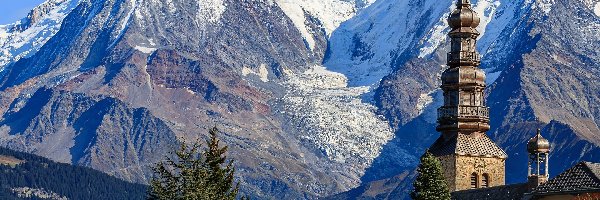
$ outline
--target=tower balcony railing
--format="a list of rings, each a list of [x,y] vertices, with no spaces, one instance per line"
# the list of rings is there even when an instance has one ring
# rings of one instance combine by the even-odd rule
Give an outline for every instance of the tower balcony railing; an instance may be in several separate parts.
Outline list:
[[[487,107],[475,106],[470,106],[460,105],[457,107],[442,107],[438,108],[438,119],[449,118],[478,118],[489,119],[489,108]]]
[[[458,51],[460,52],[452,52],[448,53],[448,63],[453,64],[479,64],[481,61],[481,56],[476,52],[462,51]]]

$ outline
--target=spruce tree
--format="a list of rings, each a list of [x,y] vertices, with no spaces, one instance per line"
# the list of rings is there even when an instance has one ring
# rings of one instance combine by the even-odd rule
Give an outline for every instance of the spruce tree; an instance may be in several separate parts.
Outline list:
[[[213,185],[214,187],[216,198],[214,199],[235,199],[239,188],[238,184],[234,184],[234,175],[235,169],[233,168],[233,164],[231,159],[224,168],[222,167],[225,163],[227,159],[226,154],[228,147],[226,146],[220,147],[220,142],[217,136],[218,131],[216,126],[209,131],[210,137],[206,142],[208,146],[208,150],[203,153],[206,159],[206,163],[209,173],[207,178],[209,183]]]
[[[420,160],[420,163],[417,170],[418,175],[416,179],[413,184],[414,189],[410,194],[412,199],[417,200],[450,200],[451,196],[446,182],[444,178],[440,161],[435,157],[427,150]]]
[[[202,152],[200,152],[202,146],[197,142],[189,146],[182,142],[180,149],[175,152],[175,159],[167,157],[165,161],[157,164],[153,169],[155,176],[151,181],[148,199],[169,200],[235,200],[239,189],[238,184],[234,184],[234,176],[235,170],[232,165],[232,159],[224,166],[223,166],[227,160],[226,154],[227,150],[227,146],[221,147],[217,134],[219,132],[216,127],[209,130],[210,138],[206,140],[207,148]]]

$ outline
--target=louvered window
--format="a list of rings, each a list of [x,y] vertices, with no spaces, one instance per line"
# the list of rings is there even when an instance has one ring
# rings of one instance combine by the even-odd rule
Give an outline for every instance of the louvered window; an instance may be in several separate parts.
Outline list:
[[[475,173],[474,172],[471,176],[471,189],[479,188],[478,187],[478,175]]]
[[[482,179],[482,183],[481,187],[484,188],[490,187],[489,186],[489,175],[487,174],[483,174]]]

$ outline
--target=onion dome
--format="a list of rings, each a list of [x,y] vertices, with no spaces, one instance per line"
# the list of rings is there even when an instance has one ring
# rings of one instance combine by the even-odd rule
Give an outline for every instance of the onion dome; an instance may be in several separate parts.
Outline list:
[[[549,152],[550,148],[550,144],[548,140],[542,137],[540,128],[537,131],[537,135],[529,140],[528,144],[527,145],[527,149],[529,153],[545,153]]]
[[[468,28],[470,30],[474,30],[480,23],[480,18],[476,12],[471,9],[470,0],[459,0],[457,3],[457,8],[452,12],[448,18],[448,22],[451,28],[454,29]]]

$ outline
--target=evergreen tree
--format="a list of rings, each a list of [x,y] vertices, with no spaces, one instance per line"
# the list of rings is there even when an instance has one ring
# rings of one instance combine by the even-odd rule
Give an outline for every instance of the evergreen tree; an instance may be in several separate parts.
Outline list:
[[[206,141],[207,147],[204,152],[200,152],[202,146],[197,142],[189,146],[183,142],[179,150],[175,154],[177,159],[172,159],[167,157],[165,162],[158,163],[153,169],[156,177],[150,181],[149,199],[172,200],[231,200],[236,199],[238,191],[239,185],[234,183],[234,174],[235,170],[232,165],[232,160],[225,165],[227,158],[225,154],[227,151],[227,146],[220,147],[220,142],[217,137],[218,131],[216,127],[209,130],[210,138]]]
[[[410,195],[412,199],[417,200],[450,200],[451,196],[446,182],[444,178],[440,161],[436,158],[427,150],[423,156],[421,157],[419,166],[417,170],[418,174],[416,179],[413,184],[414,188]]]

